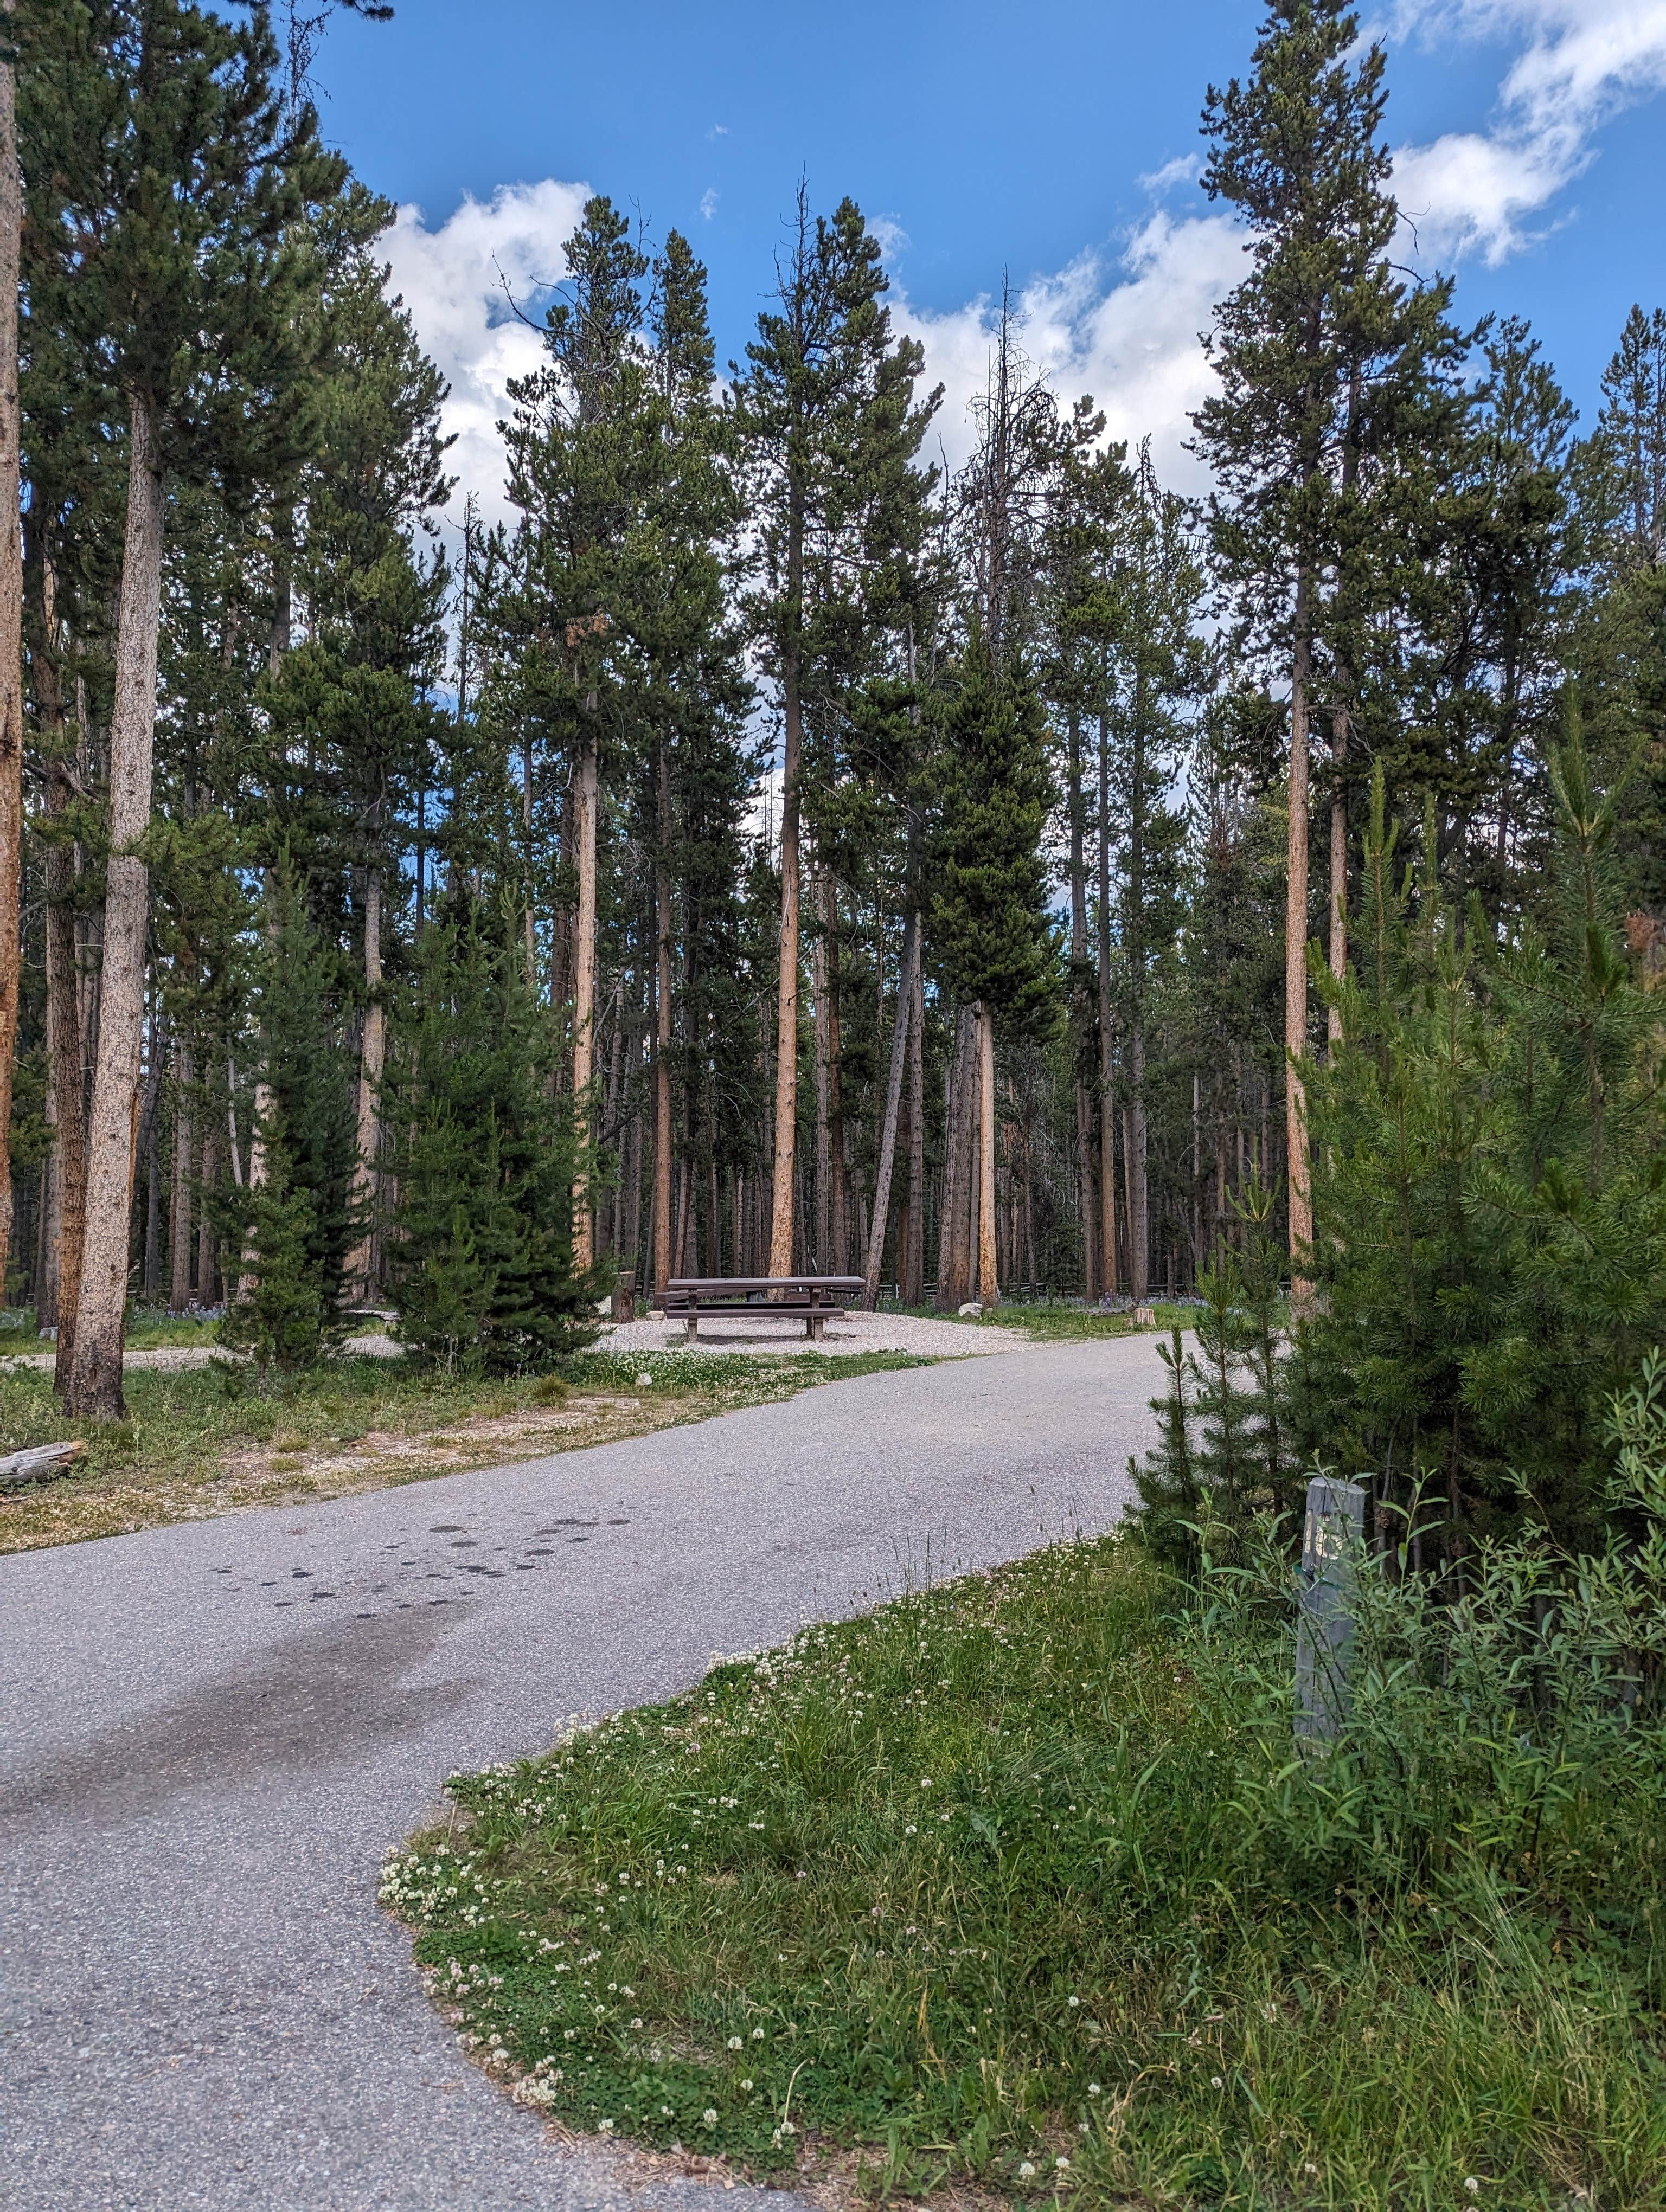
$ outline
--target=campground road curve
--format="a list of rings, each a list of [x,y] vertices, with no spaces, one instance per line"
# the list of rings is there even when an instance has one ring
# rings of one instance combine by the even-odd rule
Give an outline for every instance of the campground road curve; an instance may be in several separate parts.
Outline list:
[[[713,1654],[782,1641],[807,1617],[846,1614],[903,1583],[1018,1555],[1053,1535],[1109,1527],[1127,1501],[1126,1460],[1150,1440],[1160,1370],[1150,1337],[1049,1346],[828,1384],[785,1402],[595,1449],[307,1507],[264,1510],[0,1559],[0,2204],[15,2212],[578,2212],[623,2203],[711,2204],[701,2182],[632,2183],[616,2156],[564,2150],[468,2063],[420,1992],[405,1937],[375,1906],[380,1859],[433,1808],[447,1773],[543,1749],[569,1717],[668,1696],[698,1678]]]

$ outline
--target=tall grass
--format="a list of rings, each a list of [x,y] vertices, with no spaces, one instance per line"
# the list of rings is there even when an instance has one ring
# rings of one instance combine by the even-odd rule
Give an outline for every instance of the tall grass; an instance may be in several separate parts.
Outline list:
[[[759,2173],[841,2152],[879,2189],[916,2192],[946,2181],[1110,2204],[1329,2207],[1657,2205],[1666,2195],[1666,2054],[1661,1973],[1666,1758],[1657,1717],[1593,1694],[1584,1711],[1488,1650],[1547,1634],[1542,1589],[1493,1585],[1461,1664],[1424,1665],[1415,1593],[1383,1579],[1350,1732],[1330,1759],[1304,1762],[1292,1749],[1287,1568],[1209,1570],[1191,1590],[1167,1583],[1128,1540],[1064,1546],[720,1667],[684,1699],[615,1717],[533,1763],[453,1781],[457,1819],[389,1860],[383,1895],[413,1926],[429,1984],[469,2048],[521,2099],[575,2127],[724,2154]],[[1411,1711],[1424,1717],[1412,1756],[1400,1739]]]

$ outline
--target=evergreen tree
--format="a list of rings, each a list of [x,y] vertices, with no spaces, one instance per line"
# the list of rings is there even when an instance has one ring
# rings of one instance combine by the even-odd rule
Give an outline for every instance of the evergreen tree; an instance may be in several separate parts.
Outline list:
[[[801,880],[800,824],[806,772],[806,710],[829,665],[848,665],[849,630],[860,602],[860,538],[875,505],[909,496],[908,474],[935,400],[916,409],[911,394],[924,357],[916,340],[892,336],[880,250],[853,200],[842,200],[831,218],[812,217],[801,188],[791,256],[778,270],[777,308],[762,313],[744,377],[737,370],[736,407],[754,474],[759,576],[749,611],[778,693],[782,727],[774,1158],[769,1273],[784,1275],[793,1265],[797,1141]]]
[[[416,982],[395,1023],[389,1111],[398,1199],[386,1251],[404,1341],[425,1357],[477,1371],[533,1371],[591,1340],[596,1333],[594,1283],[578,1264],[573,1221],[577,1142],[570,1105],[550,1094],[559,1050],[555,1026],[526,981],[510,914],[508,929],[495,930],[483,914],[436,923],[424,933]]]
[[[68,1407],[84,1415],[113,1415],[122,1406],[121,1351],[132,1177],[132,1116],[142,1049],[148,882],[138,847],[150,820],[155,687],[167,478],[212,474],[233,495],[274,471],[308,431],[295,404],[312,327],[302,307],[308,264],[294,231],[302,209],[338,188],[342,170],[318,151],[310,110],[285,129],[272,80],[277,58],[264,10],[235,25],[178,0],[112,0],[80,15],[56,64],[73,82],[66,109],[95,92],[101,173],[75,177],[53,237],[62,271],[53,292],[76,345],[127,404],[127,503],[110,743],[110,817],[98,1050],[88,1123],[86,1216]]]
[[[1040,836],[1053,795],[1044,713],[1034,684],[1019,662],[993,668],[981,634],[975,627],[957,690],[945,707],[936,817],[933,830],[931,923],[943,985],[954,999],[976,1009],[982,1133],[977,1295],[988,1304],[998,1299],[994,1212],[994,1031],[1034,1026],[1053,1003],[1056,985],[1056,950],[1049,921]]]
[[[1286,1139],[1291,1254],[1304,1255],[1312,1231],[1304,1100],[1308,1048],[1309,750],[1316,711],[1329,706],[1335,766],[1345,773],[1356,673],[1348,665],[1348,632],[1385,586],[1371,580],[1369,556],[1386,541],[1369,514],[1374,477],[1396,483],[1424,447],[1438,447],[1451,405],[1440,388],[1458,343],[1444,320],[1450,287],[1411,288],[1388,259],[1397,216],[1388,186],[1390,155],[1382,137],[1383,52],[1377,43],[1356,53],[1357,21],[1342,0],[1274,0],[1262,25],[1250,79],[1209,92],[1203,125],[1212,144],[1203,185],[1241,210],[1250,233],[1251,272],[1218,309],[1209,350],[1222,386],[1195,414],[1198,443],[1219,486],[1208,504],[1216,554],[1235,599],[1245,640],[1280,667],[1289,687],[1288,868],[1286,940]],[[1343,966],[1347,881],[1346,817],[1333,820],[1330,900],[1333,971]]]

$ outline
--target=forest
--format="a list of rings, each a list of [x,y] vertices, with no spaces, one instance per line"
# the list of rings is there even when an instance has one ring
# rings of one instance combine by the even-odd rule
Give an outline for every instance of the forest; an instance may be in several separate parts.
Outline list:
[[[1244,1318],[1292,1294],[1315,1332],[1280,1380],[1291,1431],[1392,1481],[1436,1479],[1453,1529],[1499,1512],[1506,1463],[1570,1532],[1597,1510],[1602,1414],[1666,1321],[1658,978],[1666,960],[1666,307],[1633,307],[1584,423],[1528,325],[1407,269],[1385,132],[1385,59],[1337,0],[1273,0],[1246,75],[1207,94],[1203,188],[1242,224],[1243,271],[1204,336],[1216,380],[1193,426],[1211,492],[1183,498],[1084,395],[1052,390],[999,316],[965,464],[945,469],[921,346],[892,319],[881,243],[855,204],[800,185],[745,358],[718,360],[696,252],[628,216],[630,179],[588,203],[503,432],[510,523],[486,527],[448,474],[442,384],[386,272],[392,210],[321,140],[304,38],[175,0],[15,0],[0,88],[0,500],[21,515],[0,551],[0,1250],[6,1298],[54,1340],[65,1411],[116,1416],[129,1306],[225,1310],[224,1335],[283,1370],[317,1359],[350,1310],[389,1310],[416,1352],[525,1373],[580,1340],[620,1275],[860,1275],[870,1304],[1197,1297],[1224,1364],[1260,1358]]]

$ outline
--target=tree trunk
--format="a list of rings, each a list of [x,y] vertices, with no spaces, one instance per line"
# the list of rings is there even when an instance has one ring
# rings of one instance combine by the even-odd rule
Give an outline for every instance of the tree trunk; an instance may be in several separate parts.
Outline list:
[[[1130,1290],[1136,1302],[1144,1303],[1149,1288],[1150,1224],[1146,1154],[1146,956],[1144,942],[1144,817],[1146,753],[1146,675],[1142,659],[1137,679],[1130,751],[1131,780],[1127,921],[1124,934],[1130,1001],[1129,1071],[1130,1105],[1127,1161],[1130,1196],[1128,1223]]]
[[[909,1022],[909,1172],[908,1230],[899,1255],[901,1279],[899,1287],[903,1304],[915,1305],[923,1303],[925,1209],[925,1144],[923,982],[921,963],[916,951]]]
[[[362,1237],[346,1267],[347,1277],[367,1304],[375,1291],[376,1220],[380,1145],[380,1092],[385,1062],[386,1014],[382,997],[383,973],[381,953],[381,876],[374,865],[367,872],[363,932],[363,969],[366,990],[356,1115],[356,1202],[362,1216]]]
[[[976,1022],[970,1008],[962,1008],[957,1015],[956,1047],[947,1074],[944,1156],[944,1193],[939,1229],[936,1304],[940,1310],[954,1311],[970,1294],[971,1114],[976,1086]]]
[[[996,1188],[994,1066],[993,1015],[989,1006],[980,1002],[976,1010],[979,1081],[978,1133],[978,1298],[986,1304],[998,1304],[1000,1298],[995,1231],[995,1191]]]
[[[111,849],[107,866],[99,1039],[88,1128],[86,1213],[67,1412],[83,1419],[114,1419],[124,1410],[122,1364],[133,1172],[133,1136],[143,1031],[148,891],[146,865],[134,849],[149,826],[166,492],[154,404],[139,395],[131,403],[128,497],[120,591],[109,765]]]
[[[673,925],[671,868],[672,806],[668,745],[662,737],[658,756],[658,836],[654,866],[655,936],[654,1177],[653,1206],[654,1236],[654,1286],[660,1290],[672,1278],[672,1103],[671,1065],[673,984],[672,949]]]
[[[579,892],[575,951],[573,1076],[575,1128],[581,1165],[574,1194],[575,1265],[583,1273],[593,1266],[594,1250],[588,1155],[593,1136],[592,1079],[593,1072],[596,957],[598,754],[595,732],[596,696],[593,690],[587,698],[587,725],[577,762],[575,783],[575,823]]]
[[[215,1237],[211,1204],[218,1167],[218,1143],[210,1126],[203,1141],[200,1167],[198,1218],[197,1234],[197,1293],[199,1304],[209,1307],[216,1304],[216,1271]]]
[[[812,951],[812,1024],[815,1094],[814,1172],[814,1265],[824,1271],[833,1271],[833,1169],[830,1111],[831,1066],[831,1009],[829,988],[829,885],[823,877],[812,884],[812,906],[818,925]]]
[[[45,921],[47,1054],[54,1127],[52,1192],[57,1231],[49,1251],[52,1317],[38,1323],[58,1329],[57,1388],[61,1391],[68,1381],[78,1289],[84,1204],[86,1155],[85,1061],[75,905],[76,854],[69,842],[54,836],[46,847]],[[35,669],[37,702],[46,760],[46,814],[61,824],[70,802],[72,784],[63,753],[63,719],[57,621],[51,565],[42,562],[43,639]]]
[[[1091,1019],[1081,985],[1086,964],[1086,897],[1084,804],[1080,717],[1073,707],[1067,723],[1067,805],[1069,832],[1070,953],[1073,1003],[1073,1044],[1078,1051]],[[1079,1215],[1082,1238],[1085,1297],[1092,1304],[1099,1294],[1092,1162],[1091,1103],[1088,1087],[1079,1072],[1073,1085]]]
[[[919,931],[917,916],[911,910],[905,919],[903,970],[898,987],[884,1122],[882,1127],[873,1213],[866,1260],[862,1305],[870,1311],[877,1306],[905,1073],[918,954]],[[899,1279],[903,1271],[899,1260]]]
[[[830,1172],[831,1272],[842,1275],[850,1273],[849,1217],[842,1092],[842,1040],[840,1014],[837,885],[830,878],[828,885],[828,941],[829,1061],[828,1074]]]
[[[189,1042],[176,1038],[174,1059],[174,1113],[170,1212],[169,1309],[175,1314],[185,1312],[192,1302],[192,1179],[194,1128],[192,1094],[193,1060]]]
[[[1346,973],[1347,957],[1347,812],[1345,779],[1351,730],[1349,709],[1340,705],[1334,713],[1332,726],[1332,757],[1335,782],[1329,809],[1329,964],[1332,975],[1339,979]],[[1341,1041],[1342,1031],[1341,1008],[1334,1004],[1328,1010],[1327,1037],[1332,1047]]]
[[[796,649],[783,659],[784,751],[781,829],[781,907],[777,997],[774,1161],[769,1275],[789,1274],[793,1264],[793,1215],[796,1149],[800,938],[800,785],[801,755],[801,705]],[[801,584],[803,517],[799,512],[789,517],[789,598],[795,606]]]
[[[1309,694],[1311,654],[1310,579],[1304,567],[1298,574],[1292,650],[1285,982],[1286,1097],[1290,1252],[1298,1268],[1311,1240],[1310,1182],[1304,1103],[1307,996],[1306,960],[1309,868]],[[1292,1292],[1299,1301],[1308,1288],[1297,1273]]]
[[[148,1058],[138,1151],[145,1166],[146,1192],[143,1245],[142,1295],[152,1304],[161,1292],[161,1173],[159,1138],[161,1096],[161,1019],[160,1007],[153,994]]]
[[[1097,791],[1099,831],[1097,859],[1097,963],[1100,1142],[1099,1181],[1100,1211],[1099,1244],[1102,1285],[1114,1294],[1118,1285],[1115,1148],[1115,1121],[1110,943],[1110,785],[1107,718],[1102,714],[1097,721]]]
[[[9,61],[0,61],[0,1303],[3,1303],[10,1250],[14,1203],[10,1162],[13,1077],[19,1014],[21,966],[21,919],[22,832],[22,544],[20,517],[21,434],[18,310],[22,200],[16,125],[15,70]],[[9,35],[12,0],[0,0],[0,27]]]

